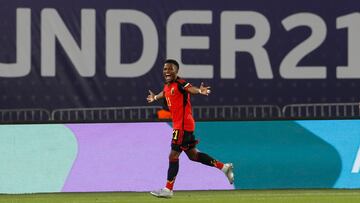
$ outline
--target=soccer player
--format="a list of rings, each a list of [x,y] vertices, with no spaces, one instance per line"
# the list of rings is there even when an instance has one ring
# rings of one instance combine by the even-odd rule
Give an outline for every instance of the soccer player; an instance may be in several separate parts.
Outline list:
[[[165,80],[165,84],[163,89],[160,93],[154,94],[150,89],[147,98],[148,103],[151,103],[157,100],[165,98],[172,116],[173,128],[173,132],[171,144],[171,150],[169,156],[169,165],[167,175],[167,182],[165,187],[159,190],[151,192],[151,194],[157,197],[162,197],[169,198],[173,196],[173,188],[179,167],[179,157],[182,151],[184,151],[190,160],[198,162],[221,170],[226,175],[231,185],[234,182],[233,163],[223,163],[211,157],[205,153],[199,151],[196,147],[197,141],[193,133],[195,128],[195,123],[192,114],[192,109],[190,101],[190,95],[200,94],[207,96],[210,92],[210,87],[206,86],[202,83],[199,87],[194,86],[177,76],[179,69],[179,65],[177,61],[172,59],[167,59],[164,64],[163,71],[163,76]]]

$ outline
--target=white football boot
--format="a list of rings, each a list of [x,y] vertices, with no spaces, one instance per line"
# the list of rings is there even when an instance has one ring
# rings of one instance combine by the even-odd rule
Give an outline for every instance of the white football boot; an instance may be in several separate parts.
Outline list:
[[[226,163],[221,170],[222,170],[228,179],[230,184],[233,184],[234,182],[233,164],[231,163]]]
[[[173,191],[168,189],[169,188],[164,188],[154,191],[150,192],[150,194],[152,194],[154,196],[161,198],[171,198],[173,195]]]

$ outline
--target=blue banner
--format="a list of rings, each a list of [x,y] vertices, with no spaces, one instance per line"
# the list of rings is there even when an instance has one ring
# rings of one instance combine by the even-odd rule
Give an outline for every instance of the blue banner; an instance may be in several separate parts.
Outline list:
[[[180,75],[196,85],[203,81],[212,87],[213,94],[208,97],[195,97],[194,105],[275,104],[334,102],[354,102],[360,99],[357,93],[360,76],[360,28],[359,0],[325,2],[273,0],[275,1],[249,0],[229,0],[225,1],[205,0],[192,1],[186,0],[167,1],[163,0],[90,1],[86,0],[69,1],[65,0],[41,1],[3,0],[0,4],[0,81],[1,89],[0,104],[2,108],[64,108],[87,107],[145,105],[147,90],[160,91],[163,83],[162,73],[163,61],[167,58],[174,58],[180,62]]]

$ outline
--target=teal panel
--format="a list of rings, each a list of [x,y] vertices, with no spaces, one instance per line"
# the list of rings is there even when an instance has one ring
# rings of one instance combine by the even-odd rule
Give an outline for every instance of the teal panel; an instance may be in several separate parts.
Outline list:
[[[247,121],[235,122],[197,122],[196,135],[200,140],[199,149],[210,154],[216,158],[225,162],[230,161],[234,163],[235,167],[236,182],[235,183],[236,188],[247,189],[288,188],[331,188],[335,183],[341,171],[341,162],[339,154],[332,146],[309,131],[292,121]]]
[[[334,186],[334,187],[339,188],[360,188],[360,174],[357,172],[352,173],[352,170],[360,144],[360,120],[329,120],[319,121],[313,122],[315,121],[297,121],[297,123],[310,131],[316,135],[320,138],[331,144],[340,153],[342,164],[342,170],[340,175]]]
[[[60,192],[62,188],[77,154],[77,145],[75,137],[71,131],[63,125],[59,124],[53,125],[0,125],[0,163],[0,193],[22,193],[45,192]]]

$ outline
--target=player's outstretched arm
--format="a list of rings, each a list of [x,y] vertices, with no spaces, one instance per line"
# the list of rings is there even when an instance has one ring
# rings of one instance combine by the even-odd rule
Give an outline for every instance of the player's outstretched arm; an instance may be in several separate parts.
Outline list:
[[[210,86],[204,86],[204,84],[202,81],[200,87],[192,86],[190,88],[189,87],[187,91],[192,94],[200,94],[208,96],[211,92],[210,90]]]
[[[149,91],[149,96],[148,94],[147,99],[148,103],[151,103],[155,101],[164,97],[163,95],[163,91],[159,92],[161,93],[155,94],[150,90]]]

